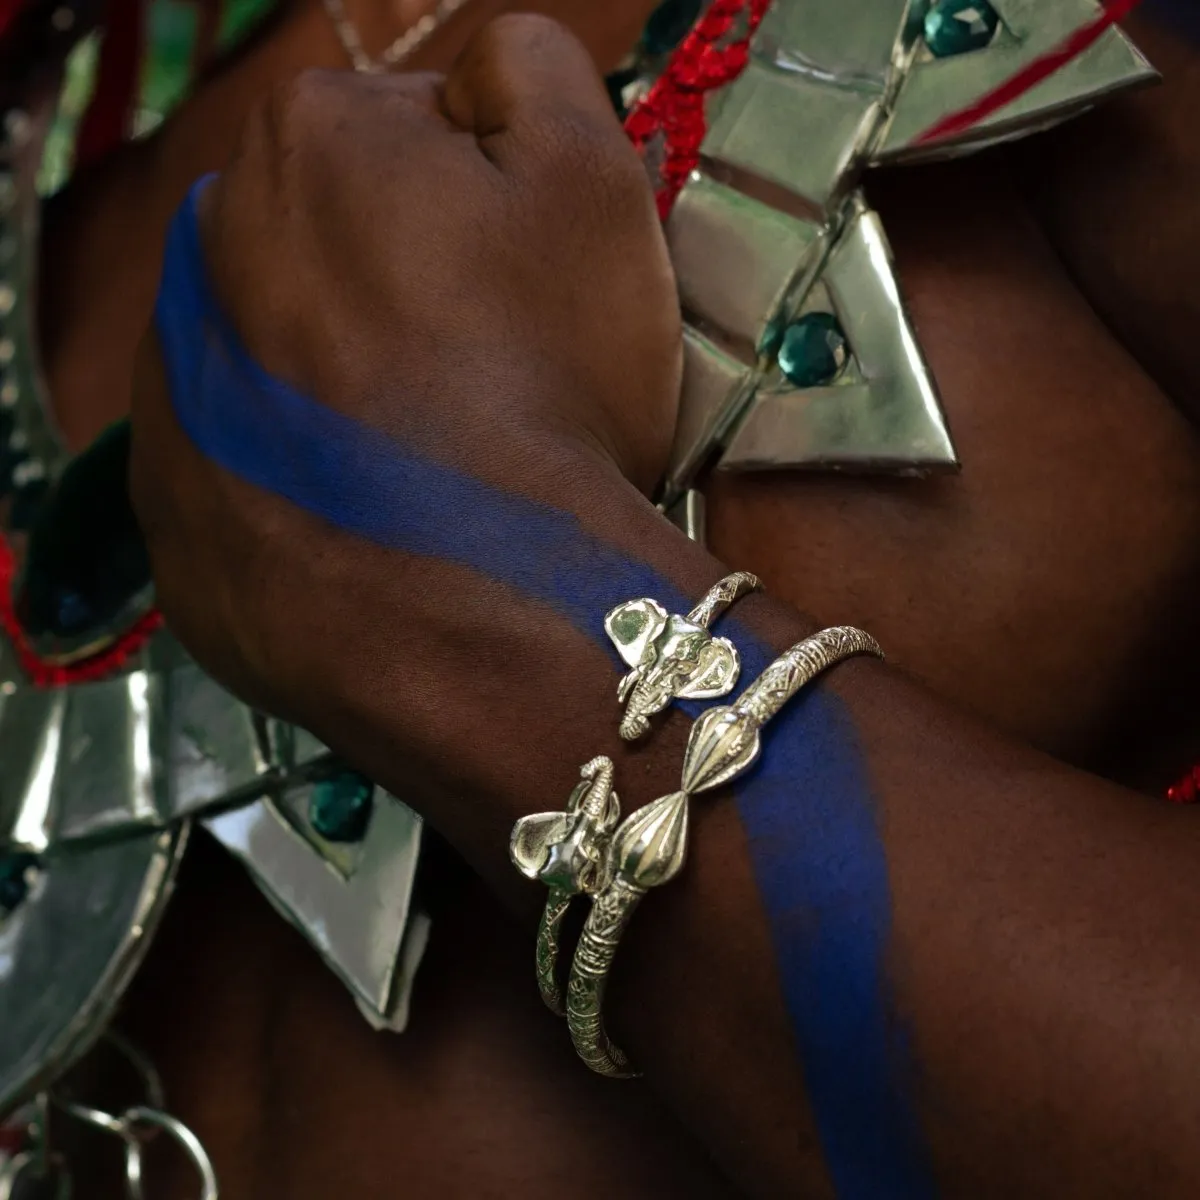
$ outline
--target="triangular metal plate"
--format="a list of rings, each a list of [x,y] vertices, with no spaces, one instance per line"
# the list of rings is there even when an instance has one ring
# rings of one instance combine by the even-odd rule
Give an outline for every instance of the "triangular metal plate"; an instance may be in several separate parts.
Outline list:
[[[1004,25],[991,45],[982,50],[940,59],[919,55],[909,70],[893,106],[893,113],[872,157],[877,164],[922,161],[971,152],[1054,125],[1116,91],[1153,82],[1159,76],[1129,39],[1117,27],[1110,28],[1087,50],[1013,102],[964,133],[931,143],[918,143],[920,136],[946,114],[960,111],[1018,73],[1025,66],[1059,44],[1100,10],[1091,0],[991,0]]]
[[[878,216],[859,199],[804,307],[829,308],[838,316],[853,358],[838,385],[800,390],[789,386],[778,370],[762,379],[743,418],[729,435],[717,468],[728,470],[761,470],[793,467],[915,474],[957,469],[957,457],[937,392],[901,298],[886,239]]]
[[[372,820],[349,873],[324,860],[308,839],[299,834],[282,808],[304,810],[304,795],[268,799],[204,820],[205,827],[248,868],[256,883],[281,914],[297,927],[350,989],[363,1012],[376,1025],[402,1031],[407,1015],[408,994],[428,932],[426,920],[410,920],[414,886],[422,838],[422,818],[389,794],[377,790]]]

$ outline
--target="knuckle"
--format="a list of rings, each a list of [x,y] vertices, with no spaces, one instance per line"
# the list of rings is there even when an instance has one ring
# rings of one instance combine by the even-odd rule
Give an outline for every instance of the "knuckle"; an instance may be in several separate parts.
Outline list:
[[[483,60],[516,55],[525,57],[540,50],[556,47],[566,35],[563,26],[556,20],[543,14],[526,12],[510,12],[499,15],[489,22],[473,37],[471,50]]]
[[[643,222],[652,210],[652,196],[649,180],[641,161],[628,145],[614,139],[612,134],[593,113],[568,111],[556,114],[548,123],[544,133],[546,147],[545,168],[560,190],[565,190],[590,214],[608,224],[614,222],[622,226]]]
[[[309,68],[271,89],[262,111],[269,144],[278,152],[286,155],[301,149],[322,138],[330,127],[329,116],[334,101],[341,93],[344,83],[339,72]]]

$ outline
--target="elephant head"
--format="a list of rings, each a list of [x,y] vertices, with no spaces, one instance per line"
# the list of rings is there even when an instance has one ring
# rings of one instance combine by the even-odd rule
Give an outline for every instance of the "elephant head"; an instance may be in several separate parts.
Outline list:
[[[581,768],[581,779],[571,794],[565,811],[535,814],[521,818],[514,828],[510,844],[510,855],[518,870],[527,877],[568,892],[595,894],[607,886],[609,875],[609,841],[620,815],[618,795],[613,791],[613,762],[602,755]]]
[[[679,615],[670,615],[653,599],[639,599],[616,607],[605,618],[606,631],[631,671],[620,682],[617,698],[627,706],[620,728],[621,737],[632,741],[649,730],[649,717],[665,708],[674,698],[707,699],[727,694],[736,682],[741,664],[736,648],[728,639],[715,637],[703,626]]]

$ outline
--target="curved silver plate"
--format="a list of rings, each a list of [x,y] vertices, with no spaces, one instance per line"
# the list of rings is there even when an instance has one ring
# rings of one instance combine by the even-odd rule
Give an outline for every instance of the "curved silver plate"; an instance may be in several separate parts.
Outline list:
[[[47,860],[24,903],[0,925],[0,1114],[12,1110],[69,1067],[100,1035],[144,955],[169,896],[186,844],[189,827],[185,824],[174,829],[91,848],[88,853]]]

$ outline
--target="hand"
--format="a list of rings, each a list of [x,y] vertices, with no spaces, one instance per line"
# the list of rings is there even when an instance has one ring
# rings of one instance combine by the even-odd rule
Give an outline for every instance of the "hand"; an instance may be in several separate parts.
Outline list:
[[[597,75],[581,46],[548,21],[507,19],[491,26],[474,41],[446,81],[432,75],[356,78],[345,73],[304,75],[251,118],[241,151],[209,196],[204,233],[215,288],[248,349],[271,371],[348,413],[393,434],[421,437],[440,446],[453,435],[467,452],[483,430],[515,421],[596,445],[643,489],[657,481],[672,431],[679,365],[677,310],[670,270],[641,166],[613,115]],[[456,390],[453,404],[443,403],[447,382]]]
[[[271,91],[307,68],[347,69],[349,61],[321,0],[281,5],[275,20],[208,70],[169,120],[152,133],[120,147],[99,170],[78,174],[44,206],[38,331],[43,362],[57,422],[72,449],[82,449],[112,421],[127,415],[135,350],[152,312],[167,225],[196,177],[226,167],[249,112]],[[586,44],[599,70],[611,70],[634,45],[656,0],[528,0],[520,6],[498,0],[470,0],[466,7],[418,49],[405,68],[447,70],[476,30],[507,7],[544,13],[562,22]],[[345,0],[368,52],[378,52],[429,6],[428,0]]]
[[[478,34],[449,76],[371,77],[318,73],[302,76],[251,120],[235,159],[203,196],[201,227],[212,285],[244,346],[271,373],[407,448],[497,487],[577,512],[598,511],[597,490],[633,494],[621,475],[647,490],[661,473],[673,429],[679,366],[679,320],[672,278],[648,183],[582,47],[556,26],[537,18],[506,18]],[[299,698],[329,688],[323,661],[354,632],[331,615],[329,595],[363,594],[374,571],[395,577],[396,559],[373,560],[369,548],[234,480],[196,453],[171,414],[150,344],[135,387],[133,491],[153,555],[160,600],[173,626],[215,675],[268,706],[316,722]]]

